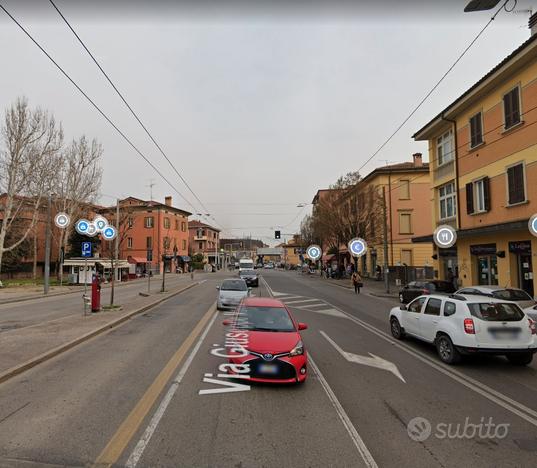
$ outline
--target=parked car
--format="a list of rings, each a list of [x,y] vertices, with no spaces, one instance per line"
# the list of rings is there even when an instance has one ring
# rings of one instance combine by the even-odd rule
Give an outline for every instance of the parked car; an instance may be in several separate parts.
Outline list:
[[[417,281],[413,281],[402,287],[399,293],[399,301],[404,304],[408,303],[417,297],[422,295],[437,294],[451,294],[455,292],[455,287],[451,282],[439,280],[421,280]]]
[[[528,293],[523,290],[516,288],[503,288],[499,286],[489,285],[484,286],[470,286],[459,289],[456,293],[466,295],[468,294],[486,296],[515,302],[523,309],[536,305],[537,303]]]
[[[249,286],[253,286],[258,287],[259,285],[259,280],[258,275],[256,271],[252,269],[253,270],[241,270],[239,273],[240,278],[241,278],[247,282],[245,283]]]
[[[217,310],[234,309],[240,304],[241,300],[249,296],[250,294],[250,289],[247,285],[245,280],[240,278],[225,279],[221,286],[216,286],[219,291],[217,302]]]
[[[533,319],[533,320],[537,322],[537,305],[534,305],[534,306],[524,309],[524,313],[529,317]]]
[[[269,262],[264,265],[264,268],[269,269],[274,269],[274,263],[270,262]]]
[[[242,302],[235,318],[241,320],[240,330],[242,339],[247,343],[243,352],[234,352],[235,348],[229,350],[229,354],[236,354],[229,358],[229,362],[236,365],[249,364],[249,380],[268,383],[303,383],[307,377],[307,353],[303,343],[300,331],[307,329],[307,324],[297,322],[284,304],[280,301],[269,298],[248,298]],[[235,319],[224,320],[223,324],[233,326]]]
[[[421,296],[413,300],[408,306],[404,305],[392,309],[389,316],[391,332],[394,338],[401,339],[408,335],[435,345],[440,359],[447,364],[454,364],[460,360],[463,355],[480,354],[505,355],[512,364],[527,365],[532,361],[533,355],[537,350],[537,339],[535,322],[525,314],[517,304],[503,300],[475,295],[435,295]]]

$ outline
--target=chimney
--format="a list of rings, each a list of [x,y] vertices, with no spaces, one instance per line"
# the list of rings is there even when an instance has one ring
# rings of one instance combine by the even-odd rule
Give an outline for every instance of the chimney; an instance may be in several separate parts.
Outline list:
[[[528,25],[531,31],[531,36],[535,35],[537,32],[537,12],[530,16],[529,20]]]
[[[422,153],[417,153],[413,154],[413,162],[415,167],[422,167],[423,165],[422,157]]]
[[[170,206],[172,206],[172,196],[166,196],[165,199],[165,205]]]

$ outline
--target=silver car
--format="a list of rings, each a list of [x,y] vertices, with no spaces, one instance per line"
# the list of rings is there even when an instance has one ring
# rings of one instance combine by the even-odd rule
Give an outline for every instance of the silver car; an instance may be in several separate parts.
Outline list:
[[[528,293],[523,290],[516,288],[503,288],[499,286],[489,285],[483,286],[470,286],[459,289],[455,294],[468,295],[477,295],[491,297],[502,300],[512,301],[518,304],[523,309],[536,305],[537,303]]]
[[[227,279],[223,281],[222,285],[216,288],[219,290],[217,302],[217,310],[233,309],[237,307],[243,298],[250,296],[250,288],[247,286],[246,281],[240,278],[234,278],[232,279]]]

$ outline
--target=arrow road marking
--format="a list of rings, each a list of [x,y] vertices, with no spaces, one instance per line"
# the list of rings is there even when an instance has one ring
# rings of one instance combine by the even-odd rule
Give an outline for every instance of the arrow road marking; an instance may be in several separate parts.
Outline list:
[[[369,353],[371,357],[363,356],[358,355],[346,352],[335,343],[325,332],[321,330],[320,333],[347,361],[378,368],[392,372],[397,377],[405,383],[407,383],[400,373],[396,365],[391,362],[377,356],[371,353]]]

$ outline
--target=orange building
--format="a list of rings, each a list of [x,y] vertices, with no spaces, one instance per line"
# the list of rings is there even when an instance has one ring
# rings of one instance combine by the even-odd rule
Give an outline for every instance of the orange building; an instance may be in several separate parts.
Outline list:
[[[189,223],[190,255],[201,254],[204,256],[204,263],[214,264],[218,254],[220,264],[222,263],[220,258],[222,254],[219,253],[219,236],[220,230],[207,224],[194,220]]]
[[[129,197],[119,201],[120,221],[118,238],[120,259],[128,259],[131,264],[136,265],[137,274],[149,271],[162,272],[165,265],[166,272],[174,272],[178,269],[185,271],[186,265],[190,260],[188,256],[189,241],[188,230],[188,217],[191,213],[172,206],[172,196],[167,196],[164,203],[153,201],[146,201],[133,197]],[[107,218],[111,224],[116,225],[116,205],[99,210],[99,213]]]
[[[437,249],[435,266],[441,278],[447,278],[449,268],[457,274],[461,285],[508,285],[522,288],[533,296],[537,291],[537,279],[533,273],[537,248],[537,238],[530,233],[528,227],[529,218],[537,212],[537,133],[533,125],[537,123],[537,35],[535,30],[530,38],[414,135],[415,140],[428,140],[432,170],[433,228],[441,224],[448,224],[457,229],[458,241],[452,249]],[[532,15],[532,22],[537,24],[537,15]]]

